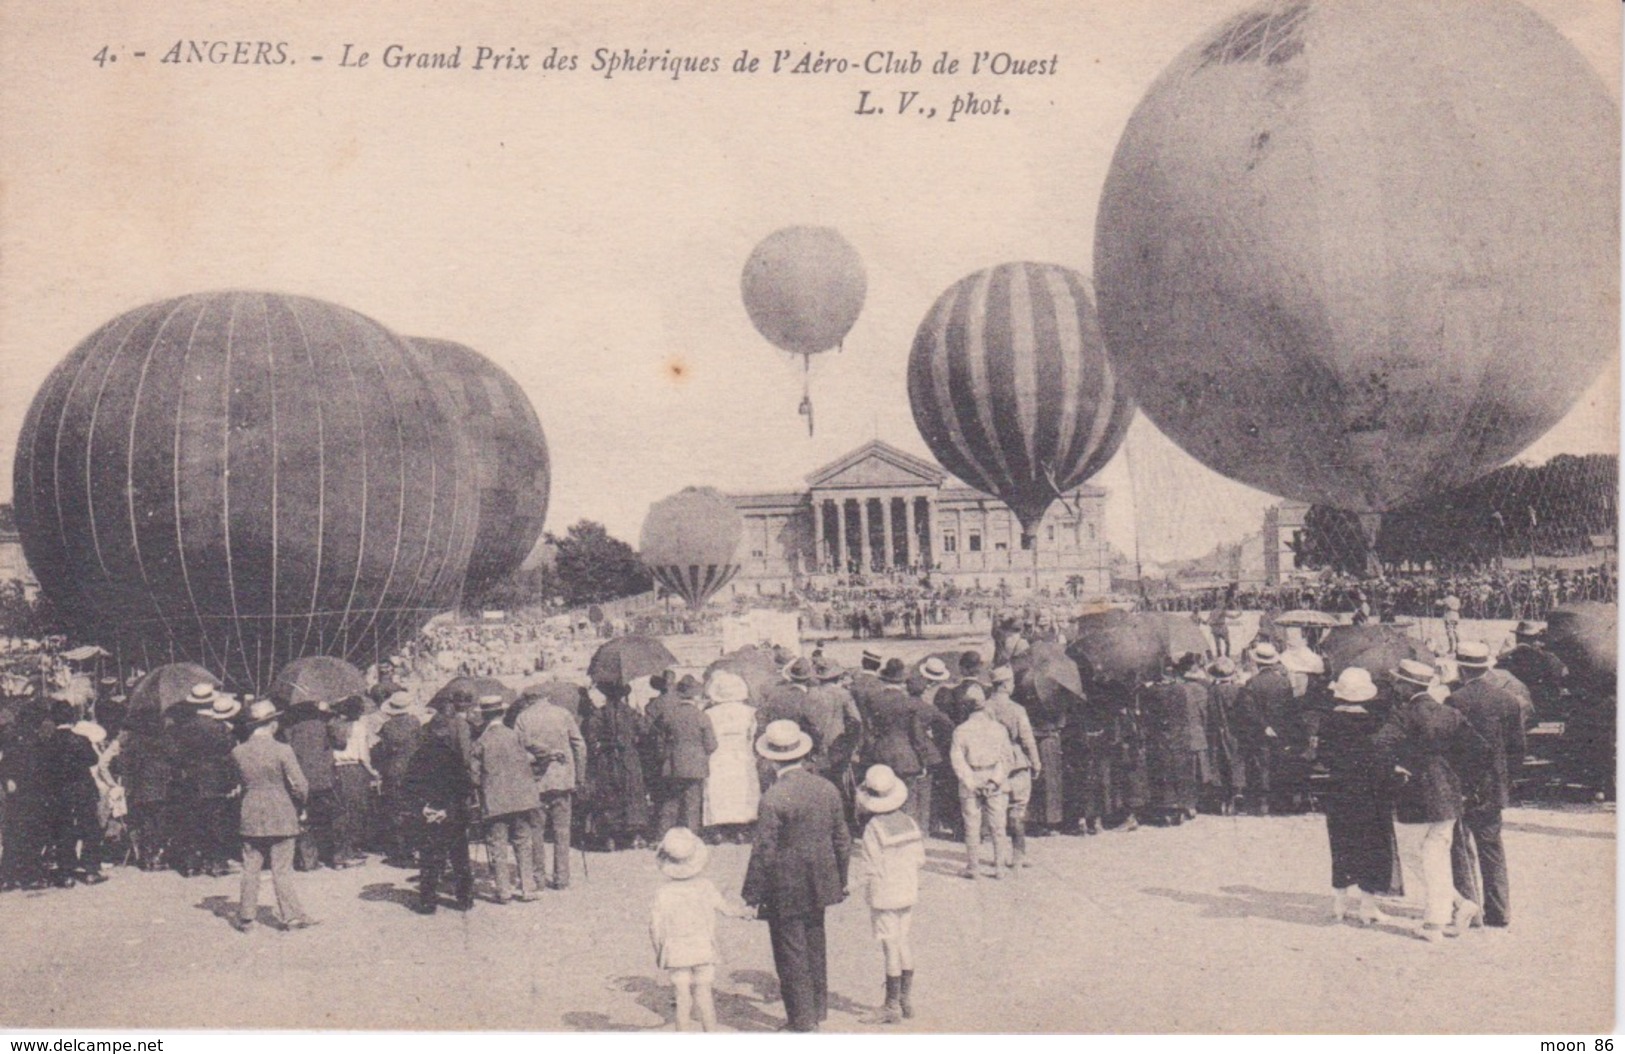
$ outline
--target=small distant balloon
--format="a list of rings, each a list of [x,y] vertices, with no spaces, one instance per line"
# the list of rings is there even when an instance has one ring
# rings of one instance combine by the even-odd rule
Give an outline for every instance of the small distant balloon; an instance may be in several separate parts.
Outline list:
[[[744,519],[728,499],[711,487],[689,487],[652,505],[644,521],[640,539],[640,555],[653,577],[668,591],[683,598],[692,608],[699,608],[729,582],[741,568],[737,555],[744,529]]]
[[[765,339],[783,350],[803,356],[804,373],[810,369],[810,357],[840,346],[860,315],[867,293],[867,278],[861,257],[839,232],[829,227],[791,226],[772,232],[755,247],[745,264],[741,279],[741,298],[752,323]],[[805,392],[799,411],[807,420],[812,435],[812,408],[809,393]]]

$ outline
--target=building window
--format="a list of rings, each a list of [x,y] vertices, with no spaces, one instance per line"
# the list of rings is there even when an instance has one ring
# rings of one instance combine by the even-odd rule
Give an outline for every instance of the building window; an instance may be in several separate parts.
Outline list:
[[[765,550],[756,549],[758,550],[752,550],[752,557],[759,559],[765,558]]]
[[[957,534],[953,531],[944,531],[942,535],[942,547],[944,552],[957,552]]]
[[[974,530],[969,532],[967,537],[968,545],[968,551],[973,552],[978,552],[982,551],[982,536],[980,532]]]
[[[1094,541],[1096,536],[1096,529],[1095,524],[1089,523],[1086,528],[1087,538],[1090,541]]]
[[[1054,525],[1048,525],[1046,528],[1046,540],[1050,542],[1054,542],[1056,537],[1056,529]]]
[[[994,547],[995,551],[1008,551],[1008,545],[1007,541],[996,541]]]

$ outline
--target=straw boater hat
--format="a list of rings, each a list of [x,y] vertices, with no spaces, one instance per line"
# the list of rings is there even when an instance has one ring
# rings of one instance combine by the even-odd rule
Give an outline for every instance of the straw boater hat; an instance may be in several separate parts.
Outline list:
[[[882,814],[895,811],[903,805],[908,796],[907,786],[888,765],[878,764],[868,768],[863,782],[857,789],[856,795],[859,804],[871,814]]]
[[[1015,676],[1012,668],[1008,665],[1002,665],[993,669],[991,673],[991,680],[996,685],[1002,684],[1008,686],[1013,686],[1015,682]]]
[[[501,694],[492,694],[481,696],[478,701],[478,711],[480,715],[488,717],[503,713],[508,708]]]
[[[1368,671],[1360,667],[1347,667],[1329,687],[1334,698],[1344,702],[1359,703],[1371,700],[1377,695],[1377,689]]]
[[[236,699],[228,695],[221,694],[216,696],[213,703],[209,708],[202,710],[203,716],[222,721],[230,720],[238,715],[242,709],[242,704]]]
[[[411,706],[410,700],[404,690],[390,694],[381,704],[379,708],[380,713],[391,716],[399,716],[410,712]]]
[[[891,684],[900,684],[905,682],[907,677],[906,666],[900,658],[892,658],[887,661],[879,676],[881,680]]]
[[[946,682],[952,677],[946,665],[940,658],[934,656],[926,659],[919,669],[920,675],[926,680],[932,682]]]
[[[1437,679],[1437,673],[1433,666],[1416,660],[1403,659],[1390,675],[1397,681],[1425,689],[1433,686]]]
[[[687,827],[673,827],[662,839],[657,850],[657,867],[666,877],[676,880],[682,880],[694,877],[704,871],[709,859],[709,847]]]
[[[756,752],[764,758],[774,761],[793,761],[804,757],[812,749],[812,738],[793,720],[777,720],[769,723],[762,735],[757,738],[755,746]]]
[[[1464,640],[1459,643],[1455,656],[1455,661],[1458,667],[1466,667],[1476,669],[1486,669],[1494,665],[1494,659],[1487,644],[1480,641]]]
[[[723,670],[712,675],[706,689],[706,696],[713,704],[744,703],[749,699],[749,688],[743,678],[734,673]]]
[[[784,666],[783,675],[786,680],[792,683],[805,685],[811,683],[813,676],[812,666],[805,658],[798,658]]]
[[[1280,661],[1279,653],[1273,644],[1266,642],[1261,642],[1252,649],[1253,660],[1260,666],[1277,665]]]
[[[1233,660],[1227,656],[1221,656],[1208,666],[1208,673],[1216,679],[1224,680],[1234,678],[1237,673],[1237,667]]]
[[[826,683],[838,680],[846,674],[845,668],[836,660],[824,657],[820,654],[815,654],[812,661],[813,672],[814,676],[818,681]]]
[[[269,700],[257,700],[250,706],[246,725],[252,729],[275,721],[281,716],[275,705]]]
[[[1540,623],[1530,620],[1522,620],[1517,625],[1514,631],[1515,636],[1521,638],[1532,638],[1542,636],[1545,632],[1545,628]]]
[[[203,707],[212,707],[216,700],[216,692],[214,686],[206,682],[200,682],[193,686],[184,702],[188,705]]]

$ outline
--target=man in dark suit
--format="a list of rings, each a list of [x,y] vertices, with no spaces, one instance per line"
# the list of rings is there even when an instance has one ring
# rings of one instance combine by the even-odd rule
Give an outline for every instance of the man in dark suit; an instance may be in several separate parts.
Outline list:
[[[658,824],[661,838],[673,827],[684,826],[698,835],[703,823],[704,784],[709,774],[709,758],[718,745],[711,723],[698,708],[701,684],[692,675],[685,675],[676,685],[673,704],[662,711],[652,732],[662,747],[658,777],[662,788]]]
[[[1472,835],[1483,883],[1483,924],[1492,927],[1506,927],[1510,920],[1509,884],[1506,857],[1501,837],[1502,811],[1510,802],[1511,775],[1522,762],[1526,747],[1524,716],[1518,696],[1488,677],[1492,663],[1489,646],[1477,641],[1461,641],[1455,658],[1463,683],[1446,701],[1461,713],[1488,745],[1488,762],[1477,785],[1468,789],[1461,823]],[[1471,891],[1472,851],[1463,838],[1453,843],[1452,861],[1457,892],[1465,894]]]
[[[775,766],[777,778],[762,796],[756,833],[741,898],[769,923],[770,937],[790,1031],[813,1032],[827,1016],[827,970],[824,911],[845,898],[851,839],[838,790],[827,780],[805,769],[801,762],[812,748],[812,738],[792,721],[774,721],[756,741],[757,754]]]

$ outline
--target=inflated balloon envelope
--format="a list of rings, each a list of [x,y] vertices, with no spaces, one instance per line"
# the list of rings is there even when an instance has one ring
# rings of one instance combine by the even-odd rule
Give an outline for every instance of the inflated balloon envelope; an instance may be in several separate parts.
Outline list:
[[[463,589],[467,597],[478,597],[499,580],[520,568],[542,534],[549,500],[550,482],[549,450],[538,415],[524,391],[510,375],[475,350],[450,341],[412,337],[411,344],[427,353],[436,372],[447,385],[468,440],[478,473],[479,521]]]
[[[692,607],[700,607],[737,574],[741,566],[737,555],[744,529],[743,518],[730,501],[712,487],[689,487],[652,505],[644,521],[640,539],[640,556],[652,575],[667,590],[683,598]]]
[[[329,654],[363,666],[397,651],[432,616],[457,604],[480,512],[470,447],[445,387],[422,351],[367,317],[325,301],[270,293],[232,291],[196,294],[142,306],[112,320],[80,344],[52,372],[30,406],[15,455],[14,490],[19,533],[30,566],[77,636],[103,644],[128,663],[196,662],[236,690],[263,692],[274,671],[303,655]]]
[[[1074,271],[1046,263],[1008,263],[965,276],[940,296],[918,328],[908,362],[908,387],[911,409],[920,434],[939,461],[962,481],[1007,503],[1018,519],[1030,540],[1051,503],[1090,478],[1107,463],[1122,443],[1135,409],[1108,358],[1085,279]]]
[[[1620,115],[1596,73],[1554,27],[1512,0],[1298,0],[1263,5],[1237,16],[1193,44],[1155,82],[1131,117],[1116,151],[1098,210],[1094,264],[1101,321],[1113,361],[1150,419],[1185,451],[1216,471],[1274,494],[1356,511],[1381,512],[1466,483],[1520,452],[1561,419],[1618,348]]]

